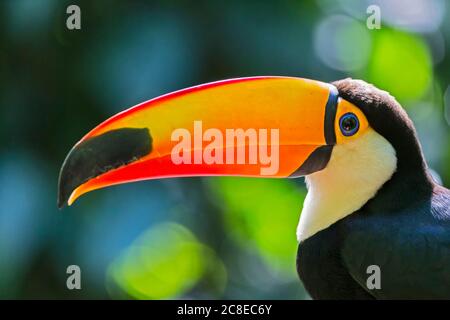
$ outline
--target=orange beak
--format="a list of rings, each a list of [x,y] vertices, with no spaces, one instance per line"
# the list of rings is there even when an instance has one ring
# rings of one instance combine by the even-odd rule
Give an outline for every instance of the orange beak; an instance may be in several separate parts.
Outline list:
[[[192,176],[213,176],[224,175],[266,177],[295,177],[308,174],[322,169],[326,166],[335,143],[334,122],[338,97],[337,90],[332,85],[307,79],[283,77],[255,77],[228,80],[205,84],[164,95],[140,104],[114,116],[99,125],[81,139],[68,154],[62,166],[59,179],[58,206],[69,205],[84,193],[107,186],[146,179]]]

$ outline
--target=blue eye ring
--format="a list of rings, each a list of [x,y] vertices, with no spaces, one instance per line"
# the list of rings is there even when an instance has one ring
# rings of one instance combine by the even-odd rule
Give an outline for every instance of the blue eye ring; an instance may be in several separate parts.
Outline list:
[[[351,136],[357,133],[359,129],[359,120],[355,114],[351,113],[347,113],[340,117],[339,123],[340,129],[343,135],[346,136]]]

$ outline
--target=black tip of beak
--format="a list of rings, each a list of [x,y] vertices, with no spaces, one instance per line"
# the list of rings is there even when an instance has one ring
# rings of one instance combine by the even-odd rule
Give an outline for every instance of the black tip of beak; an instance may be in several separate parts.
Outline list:
[[[152,138],[147,128],[123,128],[121,129],[112,130],[89,139],[73,147],[65,159],[60,171],[58,187],[58,195],[57,204],[60,209],[66,204],[73,191],[78,187],[89,180],[106,172],[128,164],[137,160],[150,153],[152,149]]]

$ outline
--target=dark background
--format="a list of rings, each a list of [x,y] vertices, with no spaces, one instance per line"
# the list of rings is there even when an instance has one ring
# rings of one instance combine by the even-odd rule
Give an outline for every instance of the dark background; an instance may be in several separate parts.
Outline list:
[[[72,207],[59,211],[56,207],[57,178],[60,166],[71,146],[93,127],[116,112],[164,93],[201,83],[233,77],[261,75],[288,75],[330,81],[346,77],[362,78],[388,91],[398,99],[415,123],[429,164],[438,179],[448,187],[450,183],[450,32],[449,5],[444,1],[290,1],[98,1],[3,0],[0,4],[0,298],[247,298],[296,299],[308,298],[296,275],[295,260],[297,245],[295,231],[306,190],[302,180],[280,180],[229,178],[192,178],[151,181],[113,187],[85,195]],[[82,290],[69,291],[66,287],[66,267],[79,264],[82,274]],[[381,30],[371,30],[366,27],[367,6],[377,3],[381,9]],[[81,7],[81,30],[68,30],[66,9],[71,3]]]

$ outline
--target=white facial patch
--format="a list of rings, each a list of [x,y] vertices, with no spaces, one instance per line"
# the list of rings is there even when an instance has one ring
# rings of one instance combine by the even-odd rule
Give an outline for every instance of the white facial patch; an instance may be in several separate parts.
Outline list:
[[[297,231],[297,238],[299,243],[359,209],[369,200],[374,197],[377,192],[386,181],[390,179],[396,169],[397,161],[395,149],[385,138],[369,127],[366,132],[353,140],[334,146],[329,162],[325,168],[306,177],[308,193],[305,199]]]

